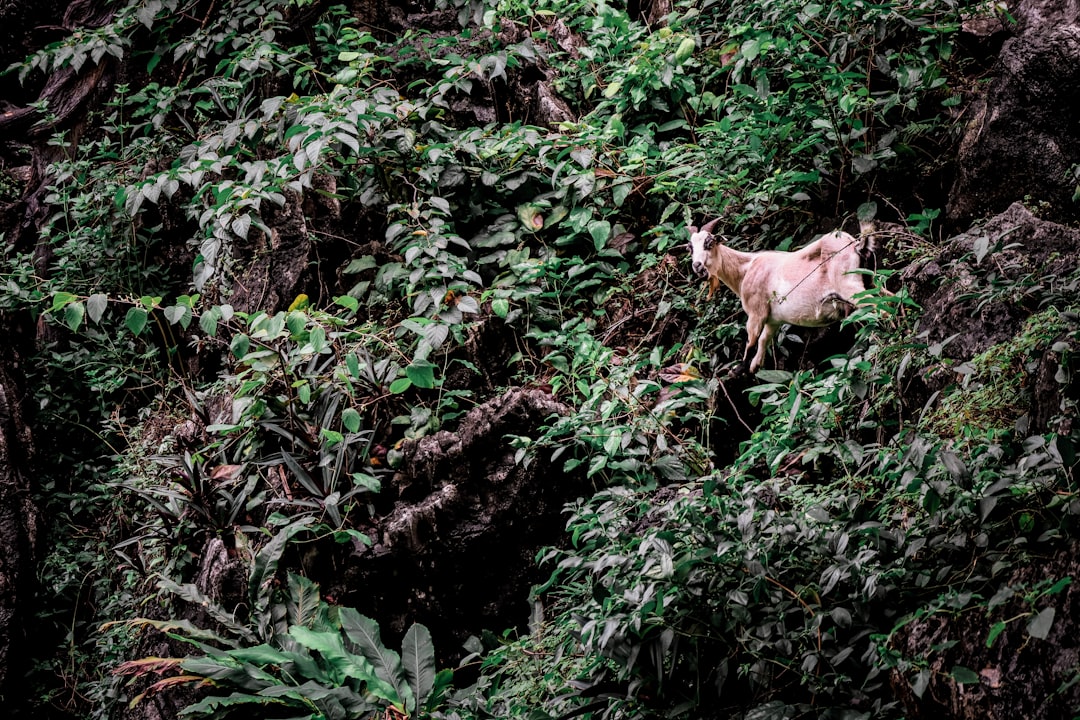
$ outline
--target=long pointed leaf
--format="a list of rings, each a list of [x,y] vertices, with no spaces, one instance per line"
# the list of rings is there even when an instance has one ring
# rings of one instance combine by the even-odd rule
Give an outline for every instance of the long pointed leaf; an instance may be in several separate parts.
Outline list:
[[[270,599],[269,586],[275,576],[280,559],[291,537],[304,528],[315,519],[311,517],[305,517],[282,528],[256,555],[249,579],[249,597],[255,610],[254,616],[258,619],[261,634],[264,638],[268,633],[271,621],[269,609]]]
[[[322,605],[318,586],[308,579],[302,576],[291,573],[288,576],[289,595],[286,604],[289,625],[300,625],[314,629],[314,625]]]
[[[400,656],[382,643],[378,624],[373,620],[362,615],[353,608],[339,608],[339,618],[344,632],[357,646],[373,667],[377,675],[384,681],[394,688],[402,707],[415,707],[415,699],[409,686],[405,679]]]
[[[443,701],[444,696],[451,687],[454,675],[453,670],[447,668],[438,671],[435,677],[434,686],[431,693],[425,702],[425,709],[429,712],[439,707]]]
[[[203,715],[228,707],[251,704],[264,706],[269,705],[279,705],[284,704],[281,699],[240,693],[233,693],[226,697],[216,695],[207,697],[185,708],[179,713],[179,717]]]
[[[322,497],[324,493],[314,481],[310,474],[307,472],[291,454],[284,450],[280,453],[286,465],[301,484],[315,497]]]
[[[238,661],[226,655],[209,655],[200,657],[188,657],[182,661],[181,668],[189,673],[210,679],[219,684],[227,683],[239,689],[255,692],[281,683],[277,678],[258,667],[249,663]]]
[[[275,636],[275,641],[290,657],[289,661],[280,666],[283,677],[306,678],[328,687],[332,685],[331,677],[324,663],[320,663],[307,649],[292,636],[287,634],[287,630]]]
[[[316,632],[301,626],[290,627],[289,633],[295,640],[308,649],[318,652],[325,662],[332,667],[338,676],[338,686],[346,676],[366,683],[367,691],[392,705],[400,706],[402,702],[394,687],[380,678],[371,664],[365,657],[353,654],[344,647],[342,636],[336,632]]]
[[[250,663],[260,665],[275,665],[279,666],[291,660],[291,656],[266,644],[226,651],[228,656],[242,663]]]
[[[256,638],[246,625],[238,621],[233,614],[229,612],[218,603],[205,595],[194,584],[188,583],[182,585],[168,579],[164,578],[158,582],[160,589],[171,593],[195,605],[199,606],[213,618],[238,636],[249,642],[254,642]]]
[[[198,641],[204,641],[213,642],[226,647],[237,647],[237,641],[223,637],[212,631],[197,627],[188,620],[171,620],[163,621],[144,618],[135,618],[131,620],[109,622],[102,625],[102,630],[115,625],[149,626],[180,640],[203,647]]]
[[[262,691],[260,695],[277,698],[286,698],[298,700],[303,708],[309,707],[313,702],[323,715],[314,717],[331,718],[335,717],[364,718],[373,717],[379,706],[370,702],[358,691],[346,686],[338,687],[331,687],[319,682],[308,681],[298,686],[279,686]]]
[[[433,689],[436,673],[434,648],[430,632],[424,625],[415,622],[407,632],[402,643],[402,662],[405,676],[412,691],[414,705],[408,709],[412,713],[424,707]]]

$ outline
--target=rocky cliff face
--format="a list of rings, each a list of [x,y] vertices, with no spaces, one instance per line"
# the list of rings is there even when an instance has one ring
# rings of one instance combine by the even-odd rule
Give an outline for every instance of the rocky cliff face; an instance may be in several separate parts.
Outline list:
[[[1076,191],[1080,181],[1076,171],[1080,162],[1078,108],[1079,99],[1074,90],[1080,77],[1080,27],[1077,23],[1077,5],[1072,2],[1020,2],[1010,3],[1009,11],[1018,21],[1003,46],[989,83],[975,98],[964,114],[965,130],[956,160],[957,176],[948,203],[948,216],[959,225],[1005,210],[1014,201],[1039,206],[1046,217],[1068,221],[1077,219]]]

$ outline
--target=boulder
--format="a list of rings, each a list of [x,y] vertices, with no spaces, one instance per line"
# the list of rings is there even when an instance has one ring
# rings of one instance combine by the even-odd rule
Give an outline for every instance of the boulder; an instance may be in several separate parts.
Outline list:
[[[1080,62],[1080,5],[1074,0],[1024,0],[1009,8],[1017,20],[1014,36],[1004,42],[996,67],[996,74],[984,96],[975,100],[966,111],[967,122],[957,159],[957,172],[947,205],[947,217],[958,225],[1005,210],[1011,203],[1028,199],[1042,203],[1044,216],[1061,220],[1080,219],[1080,203],[1073,199],[1080,182]]]

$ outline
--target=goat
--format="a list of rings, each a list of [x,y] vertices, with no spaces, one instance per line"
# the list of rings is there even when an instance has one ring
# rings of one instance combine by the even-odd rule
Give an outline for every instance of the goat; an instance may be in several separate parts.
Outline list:
[[[721,282],[737,294],[747,315],[748,342],[743,362],[749,357],[752,349],[757,348],[748,368],[752,374],[761,367],[767,350],[780,326],[786,324],[808,327],[826,326],[847,317],[856,305],[854,295],[864,290],[863,276],[853,272],[859,268],[862,255],[873,250],[872,237],[864,232],[860,239],[840,230],[824,235],[799,250],[791,252],[777,251],[743,252],[732,249],[718,242],[713,230],[719,220],[713,220],[699,229],[689,227],[692,270],[700,277],[709,277],[709,300]]]

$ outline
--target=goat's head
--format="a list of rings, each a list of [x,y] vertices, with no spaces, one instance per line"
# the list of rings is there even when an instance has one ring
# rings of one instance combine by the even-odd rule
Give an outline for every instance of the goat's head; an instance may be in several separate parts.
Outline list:
[[[715,219],[704,225],[700,230],[692,226],[688,228],[690,235],[689,247],[691,255],[692,271],[700,277],[705,277],[708,273],[708,263],[710,252],[716,241],[716,237],[712,232],[720,219]]]

